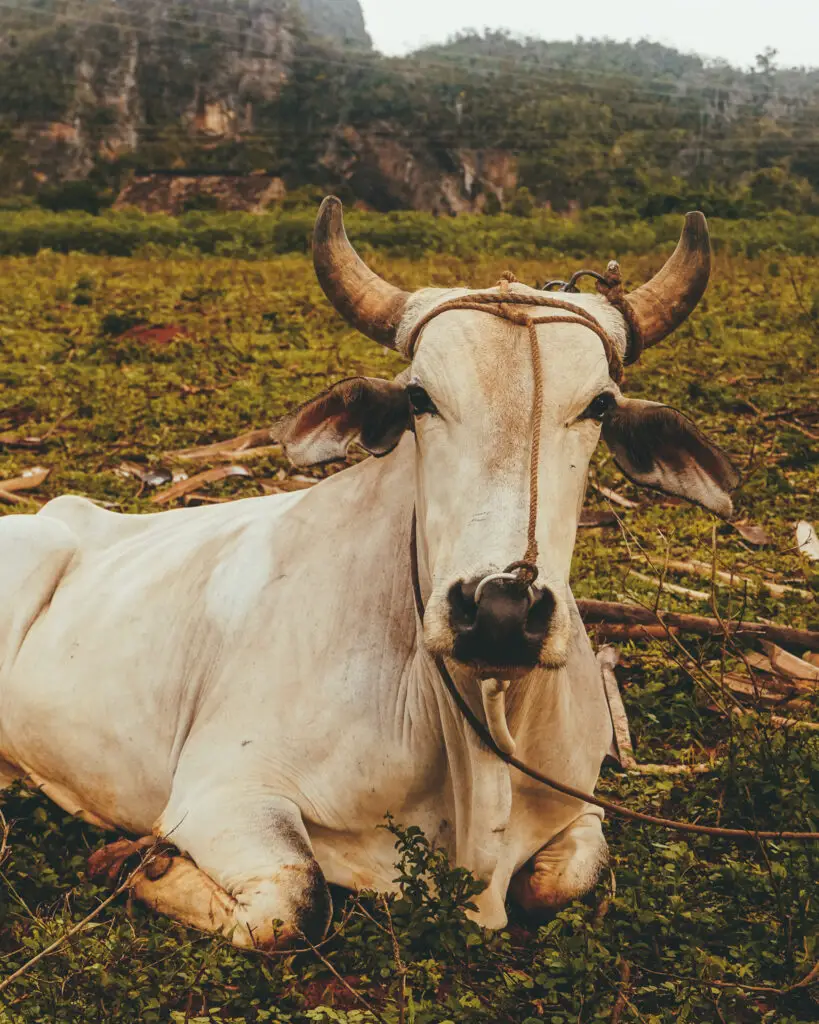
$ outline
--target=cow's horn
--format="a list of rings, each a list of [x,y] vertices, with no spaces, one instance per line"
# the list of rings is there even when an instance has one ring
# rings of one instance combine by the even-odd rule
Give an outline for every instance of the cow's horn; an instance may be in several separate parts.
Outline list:
[[[315,224],[313,240],[313,253],[315,270],[323,291],[338,312],[354,327],[368,337],[391,348],[395,347],[396,332],[406,307],[410,294],[386,282],[367,267],[349,242],[344,226],[342,202],[337,198],[331,195],[323,201]]]
[[[648,282],[627,295],[635,323],[640,333],[644,347],[649,347],[661,341],[688,318],[705,292],[709,280],[711,265],[711,248],[706,217],[700,212],[689,212],[678,244],[674,252],[659,272]]]

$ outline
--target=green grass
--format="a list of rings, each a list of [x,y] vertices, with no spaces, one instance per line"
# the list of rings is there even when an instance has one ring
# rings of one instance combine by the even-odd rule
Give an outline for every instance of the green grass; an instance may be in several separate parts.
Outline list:
[[[592,207],[571,217],[538,210],[530,216],[478,215],[450,218],[409,211],[380,214],[348,210],[349,231],[360,248],[420,259],[431,253],[453,256],[472,265],[477,254],[492,253],[520,259],[611,257],[628,253],[646,254],[678,238],[682,218],[677,213],[645,219],[629,209]],[[307,251],[317,208],[275,209],[262,215],[243,213],[190,212],[177,217],[142,213],[136,210],[107,211],[99,215],[73,211],[54,214],[38,208],[0,211],[0,255],[31,255],[47,248],[57,251],[117,256],[212,255],[254,260]],[[812,216],[780,210],[760,219],[710,219],[716,251],[755,258],[759,253],[819,255],[819,220]]]
[[[307,256],[296,253],[271,259],[199,258],[180,252],[123,258],[46,252],[0,259],[0,463],[0,480],[38,464],[51,470],[35,499],[77,491],[127,512],[155,509],[137,481],[116,473],[124,459],[183,469],[164,453],[261,427],[336,379],[355,373],[390,375],[401,362],[345,327],[320,295]],[[593,898],[575,904],[539,930],[514,917],[508,931],[491,937],[464,923],[462,909],[471,889],[405,832],[405,873],[431,874],[448,896],[440,901],[414,884],[390,911],[406,973],[406,1021],[609,1022],[626,962],[632,974],[620,1021],[807,1024],[819,1019],[818,988],[792,988],[819,961],[819,849],[790,843],[742,844],[676,836],[611,819],[606,826],[616,887],[605,877]],[[720,611],[782,622],[817,629],[817,576],[794,549],[793,523],[819,519],[817,454],[815,409],[819,344],[819,264],[785,251],[749,258],[725,236],[709,296],[688,324],[628,374],[628,393],[680,406],[733,455],[744,476],[737,503],[739,516],[768,529],[772,544],[759,550],[697,508],[664,505],[622,480],[601,446],[593,467],[598,480],[642,502],[624,515],[624,529],[581,530],[573,569],[578,596],[653,601],[656,587],[627,578],[630,566],[649,572],[666,557],[710,561],[714,542],[720,564],[753,579],[789,580],[814,593],[814,600],[719,593]],[[373,1020],[316,956],[262,957],[243,954],[129,903],[123,896],[88,928],[0,995],[0,1021]],[[660,762],[716,759],[716,771],[706,777],[649,779],[604,772],[602,791],[649,811],[743,826],[819,828],[819,740],[814,733],[773,727],[764,714],[730,720],[709,710],[711,679],[739,664],[738,652],[717,642],[685,639],[683,651],[666,642],[625,645],[621,676],[639,760]],[[6,856],[0,865],[0,974],[8,975],[89,911],[107,893],[86,879],[85,859],[104,834],[66,816],[40,796],[16,789],[1,798],[11,828]],[[391,1023],[398,1022],[401,980],[382,903],[351,906],[345,918],[340,897],[335,921],[342,933],[322,951],[340,974]],[[559,276],[609,254],[607,242],[539,260],[439,252],[408,260],[377,249],[372,264],[404,287],[458,283],[490,286],[509,267],[528,282]],[[252,495],[288,466],[275,452],[247,463],[253,476],[210,485],[214,497]],[[662,262],[654,237],[623,263],[629,281],[641,281]],[[157,346],[121,335],[139,322],[184,327],[176,341]],[[709,615],[709,604],[664,594],[663,605]],[[777,413],[806,410],[802,430]],[[8,444],[30,437],[43,439],[34,450]],[[33,502],[0,512],[37,510]],[[706,590],[701,579],[676,580]],[[591,493],[590,508],[608,507]]]

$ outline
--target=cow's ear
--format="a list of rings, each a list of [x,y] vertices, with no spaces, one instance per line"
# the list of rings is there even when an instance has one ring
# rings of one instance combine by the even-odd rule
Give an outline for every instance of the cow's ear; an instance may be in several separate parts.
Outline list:
[[[703,506],[723,518],[729,518],[733,511],[730,493],[739,483],[738,473],[724,452],[708,440],[692,421],[676,410],[656,403],[621,398],[603,420],[603,436],[621,470],[636,484],[686,499]]]
[[[405,387],[402,382],[358,377],[341,381],[282,420],[273,429],[273,436],[283,444],[286,454],[296,466],[309,466],[344,459],[349,446],[354,440],[373,455],[383,456],[394,448],[411,422],[410,409]]]

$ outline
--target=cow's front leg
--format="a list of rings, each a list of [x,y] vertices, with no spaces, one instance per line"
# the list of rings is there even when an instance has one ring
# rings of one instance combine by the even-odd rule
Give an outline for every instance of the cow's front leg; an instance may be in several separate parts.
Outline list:
[[[586,893],[594,886],[607,860],[607,845],[602,832],[601,820],[597,813],[590,812],[581,816],[540,850],[513,878],[509,890],[510,896],[527,912],[536,916],[553,912]]]
[[[214,789],[193,801],[172,801],[155,830],[188,855],[174,858],[156,878],[150,867],[138,877],[133,887],[134,895],[159,911],[197,929],[221,933],[241,948],[272,948],[300,942],[305,934],[312,942],[325,934],[333,910],[325,879],[317,863],[297,806],[285,798],[258,795],[251,799],[238,781],[233,789]]]

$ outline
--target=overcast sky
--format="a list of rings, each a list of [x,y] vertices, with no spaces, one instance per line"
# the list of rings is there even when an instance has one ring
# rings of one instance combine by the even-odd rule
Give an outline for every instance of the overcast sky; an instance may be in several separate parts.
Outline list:
[[[564,40],[578,37],[608,37],[618,40],[647,38],[686,52],[695,52],[708,57],[719,57],[743,68],[753,64],[755,55],[769,45],[779,51],[778,64],[819,66],[819,0],[626,0],[439,0],[361,0],[368,28],[376,47],[384,53],[400,54],[424,44],[439,41],[464,28],[501,28],[546,39]]]

